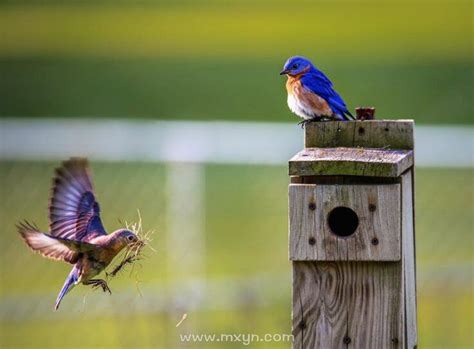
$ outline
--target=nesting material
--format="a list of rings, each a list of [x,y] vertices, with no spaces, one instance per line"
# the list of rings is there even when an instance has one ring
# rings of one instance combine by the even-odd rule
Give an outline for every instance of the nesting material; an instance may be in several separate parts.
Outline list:
[[[188,314],[186,313],[184,313],[182,317],[178,323],[177,323],[175,327],[177,328],[178,327],[182,324],[187,317]]]
[[[155,252],[155,251],[151,246],[151,238],[154,233],[154,230],[143,231],[142,222],[141,216],[138,210],[138,222],[130,224],[126,222],[126,228],[132,231],[137,237],[137,241],[131,244],[119,255],[120,261],[112,270],[111,272],[106,273],[107,277],[115,277],[125,266],[129,264],[133,264],[146,256],[143,254],[145,246],[148,246],[151,250]]]

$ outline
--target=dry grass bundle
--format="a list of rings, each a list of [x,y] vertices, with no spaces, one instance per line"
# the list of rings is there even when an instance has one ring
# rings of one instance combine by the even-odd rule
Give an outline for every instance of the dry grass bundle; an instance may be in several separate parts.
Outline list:
[[[126,265],[134,263],[146,257],[143,253],[143,249],[147,246],[154,252],[156,252],[151,245],[152,238],[151,238],[154,233],[154,230],[149,230],[144,232],[142,225],[142,221],[139,209],[138,212],[138,221],[135,223],[125,223],[127,229],[132,231],[137,237],[137,241],[129,245],[119,254],[120,262],[113,268],[111,272],[105,274],[108,277],[115,277]]]

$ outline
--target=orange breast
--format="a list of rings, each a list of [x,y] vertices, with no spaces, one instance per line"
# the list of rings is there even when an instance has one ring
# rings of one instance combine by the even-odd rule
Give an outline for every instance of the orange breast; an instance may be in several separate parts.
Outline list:
[[[304,87],[301,83],[300,76],[289,76],[286,85],[287,92],[292,95],[301,103],[316,116],[332,116],[333,114],[332,110],[327,102],[321,97]]]
[[[295,94],[295,90],[299,85],[301,88],[301,83],[299,77],[300,76],[288,76],[288,78],[286,84],[286,88],[288,93],[293,95]]]

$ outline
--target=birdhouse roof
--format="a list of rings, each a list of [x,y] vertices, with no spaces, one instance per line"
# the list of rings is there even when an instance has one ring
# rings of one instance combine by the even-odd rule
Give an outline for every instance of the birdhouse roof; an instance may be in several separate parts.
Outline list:
[[[413,150],[398,150],[382,149],[360,148],[337,147],[335,148],[306,148],[295,155],[289,162],[289,175],[305,176],[324,175],[341,175],[362,176],[385,177],[397,177],[413,165]]]
[[[289,174],[293,176],[323,176],[342,175],[380,177],[398,177],[414,164],[413,150],[414,146],[413,125],[413,120],[373,120],[363,121],[332,122],[314,122],[305,126],[305,148],[294,156],[289,162]]]

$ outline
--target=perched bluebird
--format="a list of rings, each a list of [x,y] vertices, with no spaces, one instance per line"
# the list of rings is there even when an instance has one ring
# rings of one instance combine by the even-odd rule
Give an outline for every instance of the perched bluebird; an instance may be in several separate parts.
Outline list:
[[[287,60],[280,75],[287,75],[286,87],[288,94],[287,102],[291,111],[303,119],[302,124],[313,121],[330,120],[353,120],[354,118],[348,110],[344,101],[332,87],[332,82],[306,58],[299,56],[294,56]]]
[[[36,227],[25,221],[17,226],[22,238],[31,249],[45,257],[70,263],[74,265],[65,282],[57,298],[54,309],[57,310],[63,297],[78,283],[95,287],[99,286],[105,291],[111,292],[105,280],[93,278],[106,268],[116,255],[124,248],[137,242],[138,238],[132,231],[125,229],[120,229],[108,235],[101,222],[99,206],[94,195],[87,159],[73,158],[64,162],[61,167],[56,170],[49,207],[49,216],[50,226],[49,233],[43,233]]]

